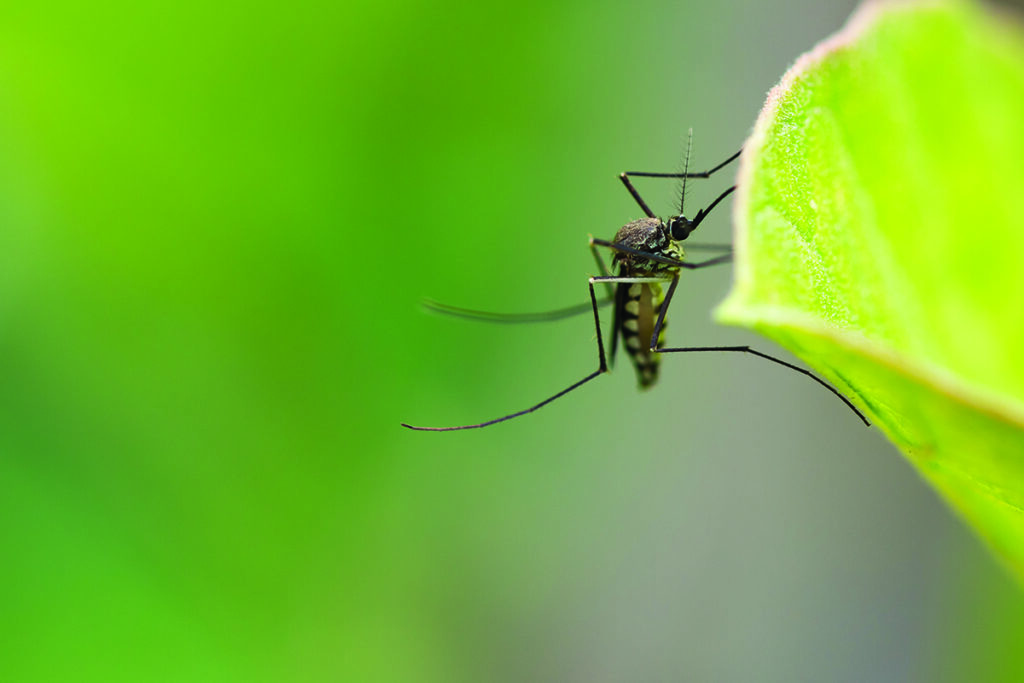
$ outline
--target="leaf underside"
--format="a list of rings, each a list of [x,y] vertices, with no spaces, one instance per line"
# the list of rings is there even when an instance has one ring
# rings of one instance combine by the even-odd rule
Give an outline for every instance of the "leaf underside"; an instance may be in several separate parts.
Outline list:
[[[715,314],[720,321],[754,329],[793,351],[850,397],[1024,580],[1024,143],[1024,37],[1019,24],[964,2],[887,2],[864,5],[844,29],[799,59],[771,94],[744,149],[735,214],[737,264],[734,289]]]

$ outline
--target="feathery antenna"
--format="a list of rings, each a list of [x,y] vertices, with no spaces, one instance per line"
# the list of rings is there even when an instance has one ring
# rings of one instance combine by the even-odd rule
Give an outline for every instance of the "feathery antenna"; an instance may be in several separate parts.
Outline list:
[[[684,163],[684,169],[682,181],[682,189],[680,203],[680,215],[684,215],[684,210],[686,187],[686,183],[688,172],[688,166],[692,145],[692,138],[693,130],[691,126],[688,132],[688,137],[686,153]]]

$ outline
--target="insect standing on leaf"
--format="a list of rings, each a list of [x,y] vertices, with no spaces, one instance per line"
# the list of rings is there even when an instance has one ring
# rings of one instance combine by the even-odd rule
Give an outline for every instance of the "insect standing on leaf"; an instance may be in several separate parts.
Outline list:
[[[533,412],[608,371],[598,308],[609,303],[614,304],[611,355],[613,361],[620,338],[636,369],[640,388],[648,388],[657,381],[660,353],[723,352],[747,353],[794,370],[817,382],[839,398],[867,425],[868,421],[858,409],[832,386],[807,370],[775,357],[745,346],[662,347],[666,313],[676,289],[682,269],[693,270],[730,262],[733,258],[729,245],[692,244],[690,248],[720,250],[724,254],[699,262],[686,262],[683,243],[719,203],[736,190],[736,185],[729,187],[691,219],[685,218],[684,210],[687,178],[707,178],[737,159],[741,152],[737,152],[715,167],[703,172],[689,172],[689,143],[682,173],[624,172],[619,179],[647,217],[623,225],[612,241],[590,238],[590,248],[602,275],[589,278],[590,304],[534,314],[502,314],[464,309],[428,301],[426,307],[446,314],[485,321],[508,323],[550,321],[592,311],[596,330],[599,366],[593,373],[529,408],[480,423],[446,427],[420,427],[402,423],[406,428],[423,431],[451,431],[486,427]],[[678,214],[663,220],[655,215],[632,184],[630,177],[674,178],[682,180],[682,195]],[[612,275],[597,247],[613,250],[612,267],[617,272]],[[595,284],[606,288],[607,298],[599,300],[595,292]]]

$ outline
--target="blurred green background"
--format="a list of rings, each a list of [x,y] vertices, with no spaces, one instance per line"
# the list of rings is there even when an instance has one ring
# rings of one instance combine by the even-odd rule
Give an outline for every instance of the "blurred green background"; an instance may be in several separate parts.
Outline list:
[[[739,148],[770,88],[796,56],[843,23],[852,2],[579,2],[476,6],[389,1],[336,4],[8,4],[0,8],[0,507],[0,680],[308,681],[1020,680],[1024,603],[1017,587],[879,434],[801,376],[744,357],[667,358],[659,387],[640,394],[628,365],[527,418],[473,433],[431,434],[402,431],[399,421],[440,426],[482,420],[525,407],[595,369],[593,329],[585,318],[541,326],[490,326],[429,315],[417,305],[423,295],[470,308],[536,311],[586,300],[587,233],[608,238],[638,211],[615,177],[622,170],[675,170],[691,126],[696,167],[712,165]],[[728,268],[684,278],[667,335],[673,344],[767,343],[709,320],[730,285]],[[659,213],[669,212],[677,187],[651,180],[640,188]],[[703,239],[729,239],[728,208],[702,225]],[[711,199],[729,177],[692,187],[693,207]]]

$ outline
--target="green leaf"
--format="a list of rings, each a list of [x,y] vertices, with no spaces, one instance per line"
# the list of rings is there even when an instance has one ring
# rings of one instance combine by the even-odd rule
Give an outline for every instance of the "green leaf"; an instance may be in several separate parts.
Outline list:
[[[721,321],[754,329],[793,351],[848,395],[1018,574],[1024,579],[1024,40],[1019,23],[968,3],[950,2],[868,3],[835,35],[801,58],[771,93],[745,148],[736,206],[736,283],[716,315]]]

